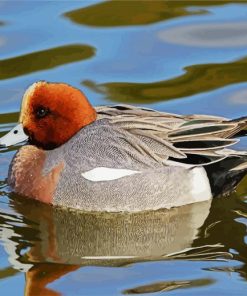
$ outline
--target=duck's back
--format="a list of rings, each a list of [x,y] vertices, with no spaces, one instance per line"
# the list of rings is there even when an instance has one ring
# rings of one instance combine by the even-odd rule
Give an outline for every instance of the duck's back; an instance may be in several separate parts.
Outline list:
[[[147,152],[141,150],[137,138],[133,139],[130,134],[117,127],[112,125],[107,119],[102,119],[86,127],[74,136],[70,141],[59,148],[48,152],[44,169],[44,174],[46,174],[59,164],[64,163],[64,168],[61,174],[53,200],[54,205],[55,204],[86,210],[101,211],[138,211],[151,209],[168,208],[211,198],[211,193],[208,179],[205,170],[201,168],[187,169],[186,167],[172,166],[166,166],[153,158],[147,156]],[[196,180],[200,182],[200,186],[194,184]]]

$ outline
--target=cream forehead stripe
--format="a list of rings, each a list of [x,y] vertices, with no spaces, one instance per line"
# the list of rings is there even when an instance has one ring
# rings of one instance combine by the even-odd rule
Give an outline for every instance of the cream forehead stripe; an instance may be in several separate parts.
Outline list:
[[[20,115],[19,122],[22,122],[23,116],[23,111],[26,110],[29,100],[31,96],[34,92],[36,87],[43,82],[36,82],[32,84],[32,85],[28,87],[23,96],[21,107],[21,111]]]
[[[90,181],[96,182],[103,181],[109,181],[119,179],[123,177],[128,176],[139,173],[141,172],[127,169],[118,169],[103,167],[98,167],[86,172],[85,172],[81,174],[84,178]]]

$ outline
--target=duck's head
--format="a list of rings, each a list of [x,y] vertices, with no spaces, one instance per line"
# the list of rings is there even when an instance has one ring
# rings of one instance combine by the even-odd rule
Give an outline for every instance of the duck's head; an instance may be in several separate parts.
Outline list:
[[[50,83],[41,81],[33,84],[28,88],[24,94],[22,102],[20,115],[19,124],[6,135],[0,139],[0,145],[5,146],[10,146],[24,141],[29,140],[29,143],[44,149],[53,149],[60,146],[66,142],[83,127],[95,121],[96,117],[96,112],[95,110],[88,101],[85,95],[79,90],[67,84],[61,83]]]

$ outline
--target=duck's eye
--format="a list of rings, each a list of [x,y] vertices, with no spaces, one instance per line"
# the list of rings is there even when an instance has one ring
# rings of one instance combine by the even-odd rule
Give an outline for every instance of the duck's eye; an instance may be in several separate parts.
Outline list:
[[[42,107],[38,107],[36,110],[36,115],[38,119],[43,118],[49,114],[50,112],[48,108]]]

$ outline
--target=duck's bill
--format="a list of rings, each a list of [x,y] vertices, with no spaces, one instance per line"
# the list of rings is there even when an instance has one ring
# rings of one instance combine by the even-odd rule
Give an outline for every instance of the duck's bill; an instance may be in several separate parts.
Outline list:
[[[17,144],[21,143],[28,140],[28,137],[24,132],[22,124],[18,124],[18,125],[8,132],[7,134],[0,138],[0,147],[8,147]]]

